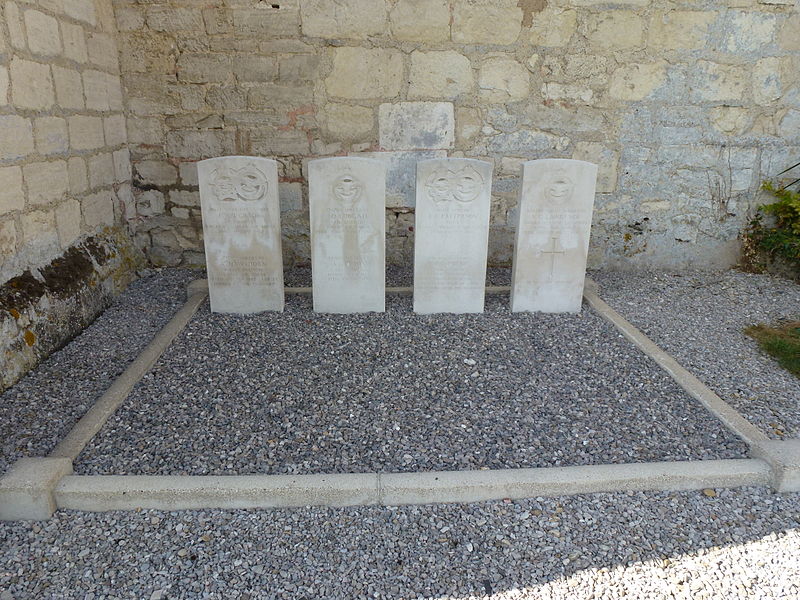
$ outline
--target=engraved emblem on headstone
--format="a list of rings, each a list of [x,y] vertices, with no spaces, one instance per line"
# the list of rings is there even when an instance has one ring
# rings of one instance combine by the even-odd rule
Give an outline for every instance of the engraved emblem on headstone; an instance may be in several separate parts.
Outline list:
[[[239,169],[222,165],[212,171],[209,177],[209,184],[215,195],[217,200],[221,202],[233,202],[240,201],[251,202],[260,201],[266,198],[269,186],[266,174],[255,166],[255,164],[251,163]]]
[[[462,203],[471,203],[481,192],[484,185],[484,178],[473,166],[466,166],[459,169],[440,169],[434,172],[426,181],[427,196],[436,203],[455,201]]]
[[[470,159],[451,158],[417,162],[417,192],[415,232],[414,287],[414,311],[420,313],[450,312],[455,313],[478,313],[483,312],[491,195],[492,163]]]
[[[364,186],[356,177],[349,173],[346,173],[335,179],[332,188],[333,194],[339,204],[348,207],[352,207],[356,205],[361,198]]]
[[[268,310],[283,310],[284,298],[281,245],[280,214],[277,183],[277,161],[257,157],[227,156],[200,161],[197,166],[201,202],[205,252],[212,312],[250,313]]]

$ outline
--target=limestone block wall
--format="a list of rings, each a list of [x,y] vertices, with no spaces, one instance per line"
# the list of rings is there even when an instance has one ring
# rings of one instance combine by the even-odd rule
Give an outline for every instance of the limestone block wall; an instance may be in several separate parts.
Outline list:
[[[0,284],[31,267],[42,266],[71,247],[81,238],[104,227],[122,223],[126,212],[132,209],[130,184],[131,172],[116,42],[116,27],[110,0],[42,0],[35,2],[8,0],[1,3],[0,36],[0,259]]]
[[[127,217],[132,217],[131,170],[116,41],[116,25],[110,0],[0,0],[0,392],[28,369],[86,326],[132,278],[138,260],[125,224]]]
[[[732,264],[737,258],[737,236],[755,201],[760,181],[800,159],[800,14],[794,0],[204,0],[114,0],[119,36],[122,77],[127,91],[138,243],[159,264],[199,264],[203,262],[201,225],[194,160],[226,154],[255,154],[279,159],[285,261],[298,264],[309,261],[306,163],[309,158],[345,154],[373,155],[388,162],[387,255],[390,262],[410,263],[413,252],[413,165],[419,158],[448,155],[492,160],[494,173],[490,262],[510,263],[521,161],[538,158],[571,157],[599,163],[600,175],[590,255],[590,266],[711,267]]]

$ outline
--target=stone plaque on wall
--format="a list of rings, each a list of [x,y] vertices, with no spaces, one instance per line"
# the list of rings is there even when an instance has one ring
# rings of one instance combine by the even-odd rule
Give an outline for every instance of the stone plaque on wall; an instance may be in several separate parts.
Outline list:
[[[523,166],[523,177],[520,192],[513,264],[511,303],[511,311],[568,312],[579,312],[581,307],[598,166],[588,162],[566,159],[545,159],[525,162]]]
[[[492,165],[485,161],[452,158],[421,161],[417,164],[414,277],[414,311],[418,313],[483,313],[484,304],[491,194]]]
[[[313,306],[315,311],[332,313],[383,312],[385,305],[385,193],[386,170],[383,162],[363,158],[338,157],[310,161],[308,166],[312,261]]]
[[[210,300],[212,312],[240,313],[253,313],[267,310],[282,311],[284,306],[284,292],[282,262],[280,215],[277,187],[278,183],[276,160],[242,156],[228,156],[204,160],[197,163]]]

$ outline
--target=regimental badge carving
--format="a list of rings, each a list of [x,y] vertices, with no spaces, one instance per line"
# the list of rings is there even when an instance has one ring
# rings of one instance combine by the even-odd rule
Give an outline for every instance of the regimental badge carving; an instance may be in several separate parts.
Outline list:
[[[219,202],[257,202],[265,199],[268,191],[268,181],[266,175],[253,164],[250,164],[238,169],[224,166],[219,167],[210,173],[210,186]]]
[[[332,192],[334,197],[341,206],[348,207],[352,207],[356,205],[360,199],[362,195],[364,187],[361,181],[360,181],[350,173],[346,173],[335,178],[332,185]]]
[[[551,202],[562,204],[571,200],[574,192],[574,184],[572,180],[563,169],[556,169],[547,180],[543,189],[544,198]]]
[[[466,204],[476,199],[484,186],[484,179],[478,171],[469,165],[457,170],[442,169],[435,171],[426,182],[428,197],[436,203],[441,203],[453,201]]]

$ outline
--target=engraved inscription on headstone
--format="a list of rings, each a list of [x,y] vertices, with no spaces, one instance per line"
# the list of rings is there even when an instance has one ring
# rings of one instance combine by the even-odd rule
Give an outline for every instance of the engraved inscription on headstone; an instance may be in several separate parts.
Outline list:
[[[483,313],[484,303],[491,193],[492,164],[470,159],[432,159],[417,164],[414,281],[414,310],[418,313]]]
[[[588,162],[566,159],[546,159],[525,162],[523,166],[523,181],[520,189],[519,212],[514,251],[511,300],[511,311],[579,312],[581,307],[598,166]]]
[[[383,162],[363,158],[338,157],[310,161],[308,165],[311,231],[313,302],[315,311],[332,313],[383,312],[385,305],[385,188],[386,170]]]
[[[212,312],[251,313],[268,310],[283,311],[284,295],[281,244],[280,212],[277,188],[278,182],[276,161],[257,157],[227,156],[197,162],[210,300]]]

